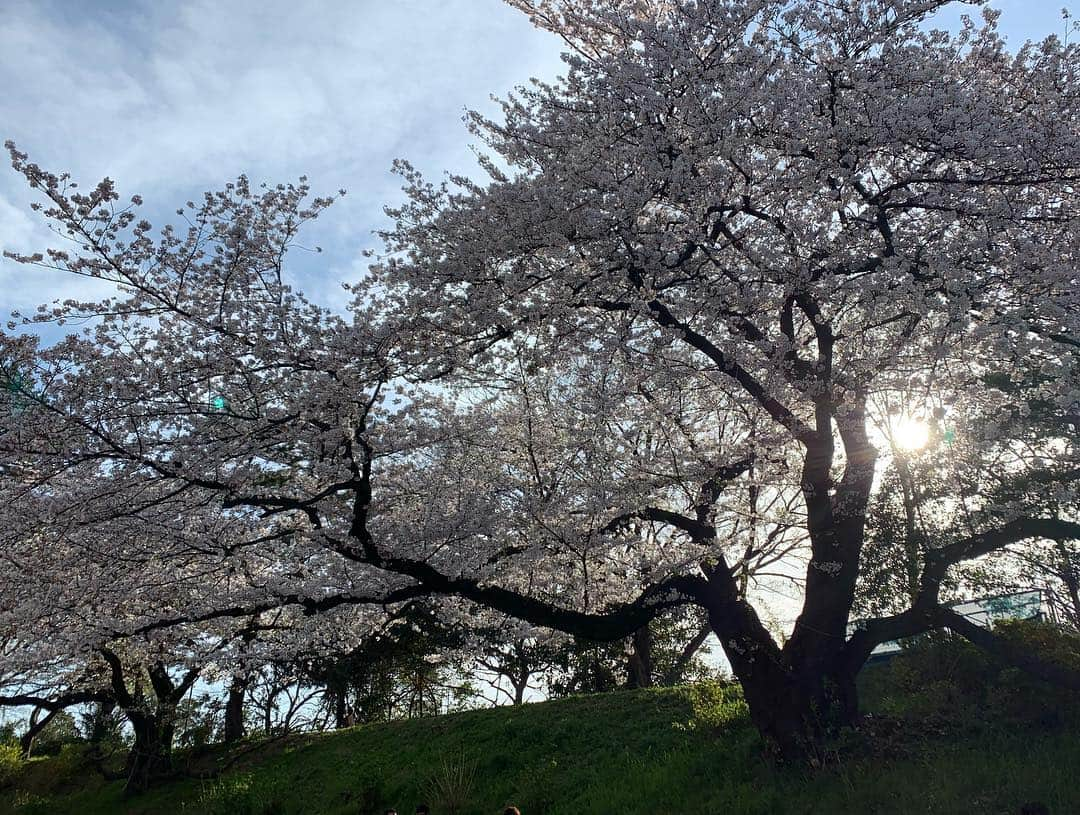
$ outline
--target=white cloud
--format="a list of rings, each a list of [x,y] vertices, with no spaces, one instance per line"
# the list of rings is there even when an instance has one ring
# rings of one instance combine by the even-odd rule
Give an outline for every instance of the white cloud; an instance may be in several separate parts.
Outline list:
[[[174,186],[178,180],[210,182],[246,169],[253,173],[345,170],[351,174],[388,159],[396,147],[417,144],[435,152],[460,150],[465,139],[459,120],[464,104],[484,104],[490,92],[503,92],[539,67],[549,75],[557,68],[558,43],[496,0],[364,2],[196,2],[179,5],[142,3],[126,21],[113,16],[65,18],[55,6],[24,2],[14,6],[0,35],[0,69],[7,85],[22,89],[0,103],[1,119],[29,151],[84,171],[104,172],[140,189]]]
[[[490,93],[502,93],[536,73],[550,79],[560,69],[558,40],[532,28],[524,17],[495,0],[425,0],[288,2],[284,0],[196,0],[174,5],[143,0],[129,4],[8,1],[0,34],[0,138],[13,138],[33,159],[47,168],[70,170],[84,186],[109,174],[124,194],[139,192],[160,212],[170,213],[178,204],[243,172],[258,180],[290,180],[307,173],[320,193],[346,186],[351,193],[316,230],[328,266],[347,267],[381,221],[381,204],[396,197],[398,183],[388,173],[392,159],[403,154],[430,172],[469,168],[468,137],[460,121],[464,106],[485,107]],[[32,251],[50,243],[40,227],[20,215],[29,197],[18,176],[0,170],[0,245]],[[20,295],[26,271],[0,261],[1,308]],[[35,282],[31,290],[43,299],[67,295],[62,281]]]

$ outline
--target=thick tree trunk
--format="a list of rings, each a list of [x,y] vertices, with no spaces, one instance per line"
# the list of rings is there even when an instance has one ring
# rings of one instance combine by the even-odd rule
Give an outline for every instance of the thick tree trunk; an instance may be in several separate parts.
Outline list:
[[[730,587],[723,590],[709,615],[744,689],[751,716],[772,751],[782,761],[817,764],[826,733],[857,718],[858,704],[853,671],[846,668],[845,645],[865,531],[866,509],[873,481],[876,452],[866,435],[864,407],[860,402],[850,406],[843,420],[836,421],[847,457],[843,477],[836,483],[829,470],[833,461],[832,426],[827,400],[818,405],[818,434],[808,443],[801,482],[806,507],[812,554],[807,570],[803,608],[793,633],[780,651],[748,606],[739,607]]]
[[[824,739],[841,728],[855,725],[859,717],[859,706],[854,674],[836,668],[830,671],[806,671],[796,674],[770,670],[758,673],[741,681],[752,720],[759,731],[771,756],[781,763],[816,766],[823,758]]]
[[[110,701],[98,703],[94,706],[90,721],[88,741],[95,749],[99,749],[104,741],[107,734],[107,721],[116,708],[116,702]]]
[[[733,581],[719,570],[710,583],[709,620],[725,651],[736,677],[741,684],[752,721],[759,732],[771,757],[781,763],[797,765],[816,765],[822,757],[824,736],[831,723],[837,720],[836,711],[837,694],[830,684],[839,662],[825,657],[805,661],[800,665],[793,664],[789,654],[779,648],[748,603],[738,597]],[[845,692],[853,694],[855,685],[845,683]]]
[[[108,757],[104,751],[104,745],[108,730],[108,720],[116,708],[116,703],[112,699],[94,705],[90,719],[88,738],[89,746],[88,758],[90,762],[105,779],[110,781],[121,780],[127,776],[110,768],[106,764]]]
[[[856,680],[857,670],[851,670],[845,667],[838,667],[830,676],[828,680],[829,684],[827,688],[831,702],[828,712],[832,714],[828,721],[832,725],[851,727],[855,726],[860,718],[859,700]]]
[[[155,715],[138,712],[127,712],[134,732],[134,744],[129,756],[126,770],[127,780],[125,787],[125,794],[130,795],[146,791],[155,782],[172,774],[172,749],[175,726],[175,711],[163,711],[159,710]]]
[[[770,756],[781,763],[799,765],[815,762],[820,756],[824,732],[816,713],[813,698],[816,694],[812,687],[779,675],[758,676],[755,681],[744,683],[743,687],[751,718],[763,739]]]
[[[223,738],[226,744],[231,744],[243,739],[246,734],[244,716],[244,707],[245,695],[248,681],[246,676],[235,676],[230,686],[225,711]]]
[[[153,697],[147,699],[143,693],[131,693],[125,679],[125,667],[119,656],[108,648],[101,648],[100,652],[110,667],[110,679],[116,704],[122,709],[133,729],[134,741],[125,769],[126,777],[125,796],[145,792],[154,781],[169,776],[172,771],[172,750],[177,714],[177,706],[199,676],[200,668],[189,668],[179,683],[175,683],[163,661],[144,666],[153,692]]]

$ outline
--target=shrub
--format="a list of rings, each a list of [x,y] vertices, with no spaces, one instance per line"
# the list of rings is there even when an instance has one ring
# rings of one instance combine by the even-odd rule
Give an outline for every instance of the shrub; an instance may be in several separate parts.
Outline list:
[[[1038,680],[1020,669],[1009,666],[1000,668],[995,681],[987,691],[987,710],[1008,722],[1032,722],[1044,727],[1055,727],[1080,718],[1080,705],[1073,691]],[[1080,674],[1080,636],[1049,623],[1036,621],[1003,621],[995,627],[995,633],[1011,643],[1026,648],[1044,660]]]
[[[14,795],[12,802],[13,810],[21,815],[54,815],[57,811],[57,805],[53,797],[19,789]]]
[[[20,773],[23,763],[21,751],[18,745],[9,743],[0,745],[0,788],[10,785]]]
[[[745,721],[750,713],[741,688],[738,684],[712,679],[694,684],[688,689],[692,718],[685,727],[691,730],[702,729],[720,731],[737,722]]]
[[[1016,725],[1030,724],[1044,727],[1062,724],[1080,714],[1080,706],[1072,692],[1039,680],[1020,670],[1001,662],[962,639],[941,632],[919,638],[886,666],[874,668],[875,694],[882,695],[878,705],[883,713],[918,722],[922,728],[931,730],[936,726],[964,726],[985,721]],[[995,634],[1014,644],[1030,650],[1042,658],[1080,672],[1080,637],[1051,624],[1037,621],[1001,621],[994,628]]]
[[[261,780],[249,774],[237,774],[224,777],[204,787],[195,801],[190,804],[185,804],[182,811],[196,813],[203,815],[281,815],[284,811],[284,805],[281,799],[281,791],[277,782]]]
[[[67,711],[62,710],[57,713],[37,736],[34,740],[32,751],[32,756],[54,756],[59,754],[65,746],[79,743],[83,741],[74,716]]]
[[[1080,634],[1049,622],[1034,620],[1004,620],[997,623],[994,628],[995,633],[1007,641],[1028,647],[1042,658],[1073,670],[1080,671]]]

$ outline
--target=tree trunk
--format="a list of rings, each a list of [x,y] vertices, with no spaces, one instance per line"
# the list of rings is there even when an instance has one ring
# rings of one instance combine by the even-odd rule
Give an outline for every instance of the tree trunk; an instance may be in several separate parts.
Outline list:
[[[514,692],[513,704],[516,706],[522,705],[524,700],[524,696],[527,690],[530,676],[531,675],[527,668],[522,668],[521,672],[515,681],[512,681]]]
[[[126,770],[127,780],[124,794],[131,795],[146,791],[154,782],[170,775],[172,771],[172,748],[175,725],[175,711],[163,711],[159,710],[155,715],[132,711],[127,713],[134,732],[134,744],[129,756]]]
[[[627,687],[632,688],[643,688],[652,687],[653,683],[652,672],[652,633],[647,623],[632,634],[632,649],[628,659],[627,670]]]
[[[1063,541],[1057,541],[1056,545],[1059,555],[1062,559],[1061,577],[1066,587],[1071,604],[1071,608],[1065,610],[1066,615],[1074,628],[1080,628],[1080,575],[1075,567],[1074,560],[1070,551]]]
[[[829,699],[831,703],[826,713],[832,714],[827,717],[827,724],[835,726],[842,726],[853,727],[858,723],[860,717],[859,700],[856,679],[858,671],[841,666],[834,671],[829,678]]]
[[[56,708],[47,712],[47,714],[42,720],[38,718],[44,708],[35,707],[31,714],[28,724],[28,728],[26,732],[20,739],[20,749],[24,759],[29,759],[31,756],[33,745],[36,738],[55,716],[59,712],[60,708]]]
[[[742,687],[752,722],[759,732],[771,757],[781,763],[796,765],[814,765],[820,761],[826,722],[832,718],[830,709],[835,703],[829,688],[830,665],[821,659],[809,660],[798,666],[793,665],[789,655],[780,650],[749,604],[738,597],[734,581],[718,571],[717,577],[710,582],[715,593],[709,598],[709,620],[723,647],[736,677]]]
[[[334,704],[335,728],[342,729],[354,726],[356,723],[356,718],[355,711],[349,706],[347,697],[348,691],[344,686],[338,690],[333,690]]]
[[[225,711],[223,738],[226,744],[231,744],[243,739],[245,735],[244,708],[245,695],[248,681],[246,676],[235,676],[230,686]]]
[[[125,796],[145,792],[153,782],[172,774],[172,750],[177,714],[177,706],[198,678],[201,668],[189,668],[179,683],[174,682],[164,662],[156,662],[144,667],[153,692],[153,698],[148,698],[141,692],[133,693],[129,690],[125,676],[125,667],[119,656],[108,648],[100,648],[100,652],[110,667],[110,679],[116,704],[122,709],[133,729],[134,741],[125,769],[126,777]]]
[[[781,763],[796,765],[814,763],[820,753],[823,733],[815,718],[810,693],[803,685],[775,678],[765,681],[760,681],[744,687],[751,717],[763,739],[770,756]]]

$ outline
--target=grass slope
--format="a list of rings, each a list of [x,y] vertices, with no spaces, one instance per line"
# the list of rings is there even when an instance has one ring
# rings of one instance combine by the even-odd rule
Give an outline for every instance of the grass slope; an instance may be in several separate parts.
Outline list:
[[[452,812],[455,787],[464,801],[457,814],[498,813],[508,802],[519,806],[524,814],[717,812],[735,815],[783,815],[799,813],[982,813],[1017,813],[1023,802],[1039,798],[1055,813],[1080,813],[1080,789],[1063,769],[1080,767],[1080,730],[1071,725],[1052,729],[1005,727],[984,723],[930,737],[852,738],[838,746],[834,762],[813,776],[770,768],[761,758],[760,746],[741,705],[728,691],[681,688],[617,693],[368,726],[268,743],[253,750],[216,781],[181,780],[130,801],[123,798],[119,784],[94,780],[63,757],[32,762],[25,767],[17,789],[0,791],[0,814],[225,813],[232,815],[364,815],[394,805],[405,815],[421,800],[428,800],[436,813]]]

